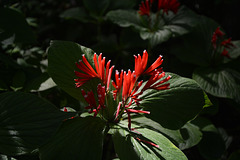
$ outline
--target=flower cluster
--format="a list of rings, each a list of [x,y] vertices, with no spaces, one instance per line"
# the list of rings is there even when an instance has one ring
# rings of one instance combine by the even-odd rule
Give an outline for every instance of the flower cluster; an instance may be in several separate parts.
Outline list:
[[[230,57],[229,53],[227,49],[231,49],[229,48],[234,47],[234,45],[231,41],[231,38],[225,39],[223,39],[223,37],[225,34],[224,32],[220,30],[220,27],[217,27],[217,28],[214,32],[212,36],[211,42],[214,49],[215,50],[219,49],[220,51],[221,49],[221,55],[226,57],[229,58],[230,58]]]
[[[81,90],[83,96],[85,100],[89,105],[84,108],[89,110],[89,113],[94,113],[95,118],[99,113],[101,117],[105,115],[103,113],[106,108],[111,107],[113,103],[107,102],[110,100],[107,97],[111,96],[116,105],[114,115],[111,115],[113,120],[117,123],[121,118],[124,113],[128,116],[128,127],[131,131],[131,113],[139,113],[150,114],[150,112],[139,109],[134,108],[134,106],[139,108],[139,105],[141,101],[139,97],[143,92],[149,89],[162,90],[169,89],[169,83],[165,83],[172,77],[169,76],[165,77],[165,72],[163,72],[162,68],[159,68],[163,61],[162,56],[159,56],[156,60],[150,67],[146,69],[147,65],[148,58],[148,54],[146,50],[144,50],[142,55],[134,55],[135,61],[135,67],[134,71],[129,70],[124,72],[122,69],[120,73],[117,69],[115,72],[115,81],[111,81],[111,77],[113,70],[114,66],[110,67],[110,62],[109,60],[105,67],[105,56],[103,59],[101,53],[98,57],[95,53],[93,57],[94,65],[95,69],[91,66],[84,55],[82,55],[82,60],[76,63],[77,68],[81,71],[75,71],[75,75],[79,78],[75,79],[77,89],[78,88],[84,86],[84,84],[94,78],[98,78],[101,82],[96,87],[97,95],[94,95],[95,92],[91,90],[86,92],[82,89]],[[142,82],[144,80],[138,81],[141,75],[149,75],[149,80],[145,83]],[[137,105],[132,105],[134,103]]]
[[[170,10],[176,14],[178,11],[178,7],[179,9],[180,3],[176,0],[158,0],[158,11],[161,10],[163,10],[163,15],[164,13],[168,14],[169,10]],[[146,0],[144,4],[143,0],[139,6],[139,14],[141,15],[145,15],[150,16],[150,9],[152,5],[153,1],[154,0]]]

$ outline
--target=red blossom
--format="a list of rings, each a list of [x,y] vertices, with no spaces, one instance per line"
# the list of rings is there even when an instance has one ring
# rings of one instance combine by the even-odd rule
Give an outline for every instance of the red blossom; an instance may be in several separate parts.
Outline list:
[[[76,64],[77,68],[81,70],[82,72],[75,71],[75,75],[80,78],[74,80],[77,82],[75,83],[77,88],[82,86],[85,83],[90,80],[94,78],[98,78],[101,79],[104,85],[107,85],[107,90],[109,87],[109,85],[112,72],[112,71],[114,67],[113,65],[110,69],[110,62],[112,61],[108,61],[108,62],[105,69],[105,56],[103,59],[101,53],[98,57],[98,60],[96,55],[95,53],[93,58],[96,70],[96,72],[93,68],[89,63],[85,57],[85,55],[82,55],[82,60],[81,60],[77,63]]]
[[[143,51],[143,56],[141,57],[140,55],[136,56],[134,54],[135,62],[135,73],[137,78],[141,75],[147,74],[150,75],[154,74],[156,72],[162,72],[162,68],[157,68],[162,64],[163,60],[161,54],[154,63],[146,70],[145,71],[148,59],[148,54],[146,50]]]
[[[169,14],[168,13],[169,9],[170,10],[174,12],[176,14],[178,11],[178,7],[179,9],[180,3],[176,0],[158,0],[158,10],[159,10],[163,9],[163,13]]]
[[[150,4],[149,5],[149,0],[146,0],[144,4],[143,0],[139,6],[139,12],[137,12],[141,15],[145,15],[149,16],[150,14],[150,5],[152,2],[152,0],[150,0]]]
[[[230,58],[229,53],[225,48],[224,49],[221,54],[222,56],[226,56],[224,57]]]
[[[141,142],[152,145],[153,146],[157,148],[159,148],[159,145],[156,144],[152,142],[138,138],[139,137],[134,138]]]
[[[102,54],[98,55],[98,59],[95,53],[93,59],[96,71],[93,68],[86,59],[84,55],[82,57],[82,61],[76,63],[78,70],[79,68],[82,72],[75,71],[75,75],[80,78],[74,80],[77,82],[75,87],[80,87],[85,83],[93,78],[97,78],[101,79],[102,83],[98,84],[97,89],[97,94],[95,97],[93,91],[89,91],[86,93],[82,88],[81,92],[85,100],[89,105],[84,108],[89,110],[89,113],[94,113],[95,118],[99,112],[99,111],[107,107],[106,105],[107,103],[106,95],[112,93],[114,101],[116,101],[118,105],[117,104],[115,115],[115,121],[118,121],[120,115],[120,118],[124,112],[128,117],[128,127],[131,131],[131,113],[139,113],[150,114],[150,111],[137,110],[132,107],[132,102],[135,102],[136,105],[139,105],[141,100],[139,97],[145,90],[150,89],[160,90],[164,90],[169,88],[169,83],[165,84],[170,78],[170,76],[164,78],[165,74],[161,68],[159,68],[163,61],[162,56],[159,56],[155,62],[147,69],[146,69],[148,58],[148,54],[146,50],[144,50],[142,55],[135,56],[135,71],[128,70],[128,72],[121,70],[120,74],[116,69],[115,76],[115,81],[116,82],[112,81],[112,86],[116,89],[110,90],[109,86],[111,78],[112,71],[114,66],[110,67],[110,61],[105,65],[105,58],[102,58]],[[142,88],[143,80],[138,82],[138,78],[142,75],[148,75],[152,76]]]
[[[225,33],[220,30],[220,27],[217,27],[217,28],[214,32],[212,36],[211,42],[214,48],[215,49],[216,49],[217,41],[217,39],[225,35]]]
[[[235,47],[233,46],[235,45],[231,42],[231,38],[229,38],[221,42],[221,46],[223,46],[227,48]]]

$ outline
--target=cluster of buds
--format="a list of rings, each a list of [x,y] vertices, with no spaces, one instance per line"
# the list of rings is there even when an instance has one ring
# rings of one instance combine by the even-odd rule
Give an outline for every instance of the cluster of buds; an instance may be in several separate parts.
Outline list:
[[[179,9],[180,3],[176,0],[158,0],[158,11],[161,10],[163,10],[163,15],[164,13],[168,14],[169,9],[170,10],[176,14],[178,11],[178,7]],[[150,9],[154,0],[145,0],[145,4],[144,1],[142,1],[139,7],[139,14],[141,15],[145,15],[150,16]]]
[[[220,30],[220,27],[217,27],[217,28],[214,32],[212,36],[211,42],[214,49],[215,50],[217,50],[219,48],[221,51],[221,55],[226,57],[229,58],[230,58],[230,57],[229,53],[227,49],[231,49],[229,48],[234,47],[234,45],[231,41],[231,38],[225,39],[223,39],[223,38],[225,34],[224,32]]]
[[[82,55],[82,60],[76,63],[77,68],[81,71],[75,71],[75,75],[79,78],[75,79],[77,89],[78,88],[84,86],[86,82],[96,78],[100,79],[101,83],[99,83],[96,87],[97,92],[94,92],[92,90],[85,92],[82,88],[81,91],[83,96],[85,100],[89,105],[84,108],[89,110],[89,113],[94,113],[95,118],[99,113],[101,117],[105,115],[102,114],[105,109],[109,107],[113,107],[112,104],[117,104],[114,107],[114,114],[111,116],[114,122],[118,122],[121,118],[123,114],[127,114],[128,118],[128,127],[131,131],[131,113],[137,113],[150,114],[150,112],[139,109],[135,109],[136,105],[139,108],[139,105],[142,99],[138,98],[142,93],[148,89],[161,90],[169,89],[169,83],[165,83],[172,77],[168,76],[165,76],[165,72],[163,72],[162,68],[159,68],[163,61],[162,56],[159,56],[155,62],[147,69],[146,69],[148,58],[148,54],[146,50],[144,50],[142,55],[134,56],[135,60],[135,70],[133,71],[130,70],[126,71],[121,70],[120,73],[117,69],[115,72],[115,81],[111,81],[111,77],[113,70],[114,66],[110,67],[110,62],[109,60],[105,67],[105,57],[102,57],[102,53],[98,56],[94,54],[93,58],[95,69],[91,66],[85,57],[85,55]],[[149,80],[145,83],[143,83],[143,80],[139,81],[138,80],[141,75],[148,75],[150,76]],[[111,95],[111,101],[115,101],[113,103],[108,102]],[[97,95],[93,94],[97,93]],[[135,105],[131,104],[135,103]]]

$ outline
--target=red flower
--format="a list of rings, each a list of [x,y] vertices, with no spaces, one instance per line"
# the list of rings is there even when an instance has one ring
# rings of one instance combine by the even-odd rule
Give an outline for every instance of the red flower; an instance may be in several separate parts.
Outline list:
[[[137,12],[141,15],[145,15],[149,16],[150,15],[150,11],[149,0],[146,0],[145,3],[146,4],[144,4],[143,0],[139,6],[139,12]],[[152,0],[150,0],[150,5],[152,2]]]
[[[179,9],[180,3],[176,0],[158,0],[158,10],[163,9],[163,13],[169,14],[168,13],[169,9],[170,10],[174,12],[176,14],[178,11],[178,7]]]
[[[217,42],[217,39],[223,36],[224,35],[226,34],[220,30],[220,27],[217,27],[217,28],[214,32],[212,36],[211,42],[214,48],[215,50],[216,48],[217,43],[216,45]]]
[[[224,49],[221,54],[223,56],[224,56],[228,58],[230,58],[228,51],[224,48]]]
[[[165,74],[159,66],[163,63],[162,56],[159,56],[155,62],[147,69],[146,69],[148,58],[148,54],[146,50],[143,51],[143,56],[139,55],[135,57],[135,71],[128,70],[128,72],[121,70],[120,74],[116,69],[115,76],[115,81],[116,82],[112,81],[112,85],[115,89],[111,91],[109,89],[109,85],[112,71],[114,66],[110,67],[110,60],[107,64],[105,69],[105,58],[102,58],[102,54],[99,55],[98,60],[95,53],[93,59],[96,71],[93,69],[86,59],[84,55],[82,57],[82,61],[76,64],[77,66],[82,72],[75,71],[76,76],[78,76],[76,87],[80,87],[89,80],[93,78],[98,78],[102,80],[102,84],[98,84],[97,89],[97,96],[94,96],[94,91],[89,91],[86,93],[82,88],[82,94],[84,98],[88,105],[85,109],[89,109],[89,113],[94,113],[95,118],[101,109],[102,110],[107,107],[106,104],[114,104],[112,103],[108,103],[109,95],[112,92],[114,102],[115,100],[117,105],[116,110],[114,117],[115,121],[119,120],[123,113],[127,113],[128,117],[128,126],[131,131],[131,113],[150,114],[150,111],[137,110],[132,107],[132,102],[135,102],[136,105],[139,105],[141,100],[139,97],[145,90],[151,89],[160,90],[164,90],[169,88],[169,83],[163,84],[169,80],[170,76],[163,78]],[[143,81],[138,82],[138,78],[142,75],[149,75],[151,76],[147,83],[142,87]],[[97,97],[97,102],[95,98],[95,97]]]
[[[234,47],[234,45],[231,41],[231,38],[229,38],[221,42],[221,46],[223,46],[227,48]]]
[[[148,59],[148,54],[146,50],[143,51],[143,56],[141,57],[140,55],[136,56],[134,54],[135,60],[135,72],[137,79],[140,75],[147,74],[151,75],[154,74],[156,72],[160,72],[160,73],[162,72],[162,68],[158,68],[162,63],[163,62],[161,54],[157,60],[145,71]]]
[[[159,148],[159,145],[156,145],[155,143],[145,140],[141,139],[137,137],[136,138],[137,140],[141,142],[149,144],[157,148]]]
[[[85,83],[93,78],[97,78],[101,79],[104,85],[107,85],[107,90],[109,87],[109,85],[112,72],[112,71],[114,67],[113,65],[110,69],[110,62],[112,61],[108,61],[108,62],[105,70],[105,56],[103,59],[101,53],[98,57],[98,60],[96,54],[94,54],[94,58],[93,58],[96,70],[96,71],[94,70],[85,57],[85,55],[82,55],[82,60],[81,60],[77,63],[76,64],[77,68],[81,70],[82,72],[75,71],[75,75],[80,78],[74,80],[78,83],[75,83],[77,88],[82,86]],[[82,73],[83,72],[85,73]]]

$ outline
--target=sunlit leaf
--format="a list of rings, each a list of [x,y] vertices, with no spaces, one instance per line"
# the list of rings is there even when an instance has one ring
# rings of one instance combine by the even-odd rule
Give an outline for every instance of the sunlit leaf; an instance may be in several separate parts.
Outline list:
[[[113,140],[115,149],[120,159],[144,159],[153,160],[151,159],[174,160],[176,159],[181,160],[185,160],[187,159],[183,153],[173,144],[165,137],[161,134],[159,133],[146,128],[140,128],[136,126],[133,128],[137,128],[136,132],[141,133],[141,135],[133,132],[130,133],[127,128],[122,127],[118,127],[114,128],[114,125],[112,129],[113,135]],[[159,148],[156,146],[158,144]]]
[[[158,90],[148,90],[143,93],[144,94],[139,97],[143,100],[139,103],[146,111],[150,111],[150,114],[145,116],[161,124],[163,127],[171,129],[179,129],[186,123],[190,120],[194,118],[202,109],[205,104],[204,94],[202,90],[199,86],[194,80],[187,78],[181,77],[175,74],[169,73],[172,77],[168,82],[170,85],[170,89],[157,91]]]

